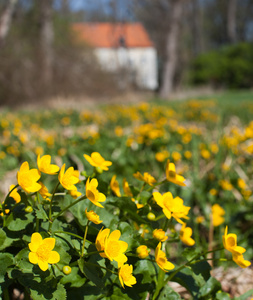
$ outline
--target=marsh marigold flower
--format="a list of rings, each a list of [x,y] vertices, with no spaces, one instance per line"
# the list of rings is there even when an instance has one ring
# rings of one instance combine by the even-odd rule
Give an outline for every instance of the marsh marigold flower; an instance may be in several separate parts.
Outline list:
[[[56,175],[60,168],[57,165],[51,164],[51,156],[49,155],[45,155],[41,157],[40,158],[40,153],[37,158],[37,163],[39,171],[50,175]]]
[[[124,284],[125,285],[129,287],[133,287],[131,286],[137,283],[136,279],[132,274],[133,270],[133,266],[128,264],[126,264],[121,266],[118,273],[120,282],[123,288],[124,288]]]
[[[17,180],[22,189],[28,193],[31,193],[39,191],[41,189],[41,185],[38,183],[36,182],[40,179],[40,175],[38,170],[36,169],[29,169],[29,165],[28,162],[24,162],[21,166],[19,171],[17,173]]]
[[[195,243],[194,239],[192,239],[192,228],[188,227],[186,227],[186,223],[184,223],[181,228],[180,232],[179,237],[182,242],[188,246],[193,246]]]
[[[100,253],[99,254],[100,256],[105,258],[106,256],[104,252],[100,252],[103,251],[104,251],[105,245],[105,241],[106,237],[108,237],[110,233],[110,229],[107,228],[105,229],[102,228],[99,232],[96,238],[95,245],[97,249]]]
[[[155,260],[158,265],[162,270],[166,272],[170,270],[174,269],[175,266],[172,263],[168,261],[165,254],[161,249],[161,243],[160,241],[156,248],[155,253]]]
[[[149,257],[149,251],[147,246],[146,245],[143,245],[139,246],[136,250],[136,252],[139,258],[143,259],[147,257],[148,255]]]
[[[170,163],[170,160],[167,160],[166,167],[166,177],[168,181],[172,182],[181,186],[186,186],[185,182],[184,184],[185,178],[183,176],[179,175],[176,173],[176,169],[174,163]]]
[[[190,207],[184,206],[183,201],[181,198],[177,197],[173,198],[172,193],[168,192],[162,195],[158,192],[153,192],[153,196],[156,202],[163,210],[163,212],[168,219],[171,219],[171,217],[175,218],[177,222],[181,223],[181,224],[185,223],[180,218],[189,219],[187,215],[190,209]]]
[[[110,183],[110,187],[113,192],[117,197],[121,197],[121,194],[119,184],[117,180],[116,179],[116,175],[114,175],[111,180]]]
[[[55,246],[55,238],[48,238],[42,239],[41,235],[37,232],[36,232],[32,234],[31,241],[28,245],[31,252],[29,254],[29,261],[33,264],[38,264],[38,265],[42,271],[46,271],[48,268],[48,264],[54,264],[59,262],[60,260],[60,256],[58,252],[54,251],[52,251]]]
[[[99,224],[103,222],[103,221],[99,219],[99,215],[98,215],[92,210],[91,210],[88,212],[86,207],[85,212],[87,219],[95,224]]]
[[[15,188],[10,194],[9,196],[13,198],[17,204],[18,203],[21,201],[21,197],[19,193],[17,192],[17,188]],[[9,189],[10,192],[15,186],[16,185],[11,185]]]
[[[127,258],[125,254],[123,253],[127,251],[128,245],[129,244],[124,241],[119,240],[121,233],[119,230],[114,230],[114,231],[109,234],[111,235],[106,236],[104,244],[104,252],[107,258],[111,261],[115,260],[118,264],[119,267],[123,265],[127,260]]]
[[[46,186],[41,182],[38,183],[41,185],[41,190],[40,188],[39,192],[43,199],[50,201],[50,198],[47,197],[49,197],[53,194],[49,193],[49,192]]]
[[[247,251],[246,250],[246,249],[240,246],[237,246],[237,235],[232,233],[228,234],[228,226],[226,226],[224,234],[222,238],[223,240],[223,245],[225,249],[232,253],[232,257],[234,262],[238,265],[243,268],[245,268],[251,265],[251,262],[244,259],[242,254]]]
[[[105,171],[106,171],[110,169],[108,167],[112,165],[112,163],[111,161],[107,161],[97,152],[93,152],[91,155],[91,156],[84,154],[84,157],[92,166],[97,167]]]
[[[225,218],[223,217],[225,214],[225,210],[218,204],[214,204],[212,207],[212,213],[211,217],[212,217],[213,226],[216,227],[220,225],[225,222]]]
[[[103,207],[100,203],[100,202],[104,202],[106,200],[106,196],[102,193],[101,193],[97,190],[98,182],[96,178],[94,178],[90,181],[89,177],[86,182],[86,197],[95,205],[103,208]]]
[[[163,242],[167,240],[168,238],[169,237],[165,235],[165,231],[164,231],[161,229],[155,229],[153,232],[153,237],[161,242]]]
[[[153,185],[156,181],[156,179],[147,172],[144,172],[144,175],[143,175],[139,172],[136,173],[132,175],[137,179],[141,181],[143,181],[150,185],[150,186],[154,186]]]
[[[75,190],[77,189],[75,185],[76,184],[79,182],[79,171],[73,169],[75,168],[72,167],[68,168],[65,173],[65,164],[63,164],[58,176],[59,181],[64,188],[68,190]]]
[[[75,199],[76,199],[82,195],[82,193],[77,190],[70,190],[68,191],[71,196]]]
[[[124,178],[123,181],[123,190],[126,196],[133,197],[132,191],[131,190],[129,186],[129,184],[126,180],[126,178]]]

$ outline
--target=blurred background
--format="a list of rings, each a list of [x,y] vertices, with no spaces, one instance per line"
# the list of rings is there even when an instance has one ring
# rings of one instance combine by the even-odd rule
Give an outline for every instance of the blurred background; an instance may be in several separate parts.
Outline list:
[[[176,0],[17,0],[1,0],[0,5],[0,105],[14,105],[22,103],[37,103],[52,97],[92,97],[92,99],[107,99],[128,91],[155,93],[162,99],[169,99],[177,90],[198,90],[251,89],[253,84],[253,0]]]

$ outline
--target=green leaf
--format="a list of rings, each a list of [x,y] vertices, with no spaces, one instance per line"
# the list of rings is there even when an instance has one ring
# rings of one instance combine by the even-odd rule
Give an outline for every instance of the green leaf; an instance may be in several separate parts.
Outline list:
[[[43,221],[47,221],[48,219],[47,213],[45,211],[42,205],[40,204],[38,204],[36,209],[35,207],[34,210],[37,218],[43,220]]]
[[[89,261],[86,262],[83,258],[80,258],[78,261],[79,269],[80,267],[81,272],[99,288],[103,288],[104,287],[103,272],[102,272],[99,264],[92,262],[91,261],[89,265]]]
[[[228,293],[218,291],[216,294],[216,299],[219,300],[230,300],[231,299]]]
[[[135,237],[134,239],[134,232],[133,227],[129,225],[129,224],[125,222],[121,222],[119,225],[118,229],[119,229],[121,233],[121,237],[120,239],[128,243],[128,247],[127,251],[133,250],[131,249],[137,247],[137,241]]]
[[[195,248],[191,248],[187,247],[188,248],[185,248],[181,254],[181,255],[187,259],[187,261],[189,261],[199,254],[200,254],[200,251],[199,250]]]
[[[139,199],[141,200],[140,203],[145,205],[150,197],[152,196],[152,193],[151,193],[147,191],[142,191],[138,197],[138,201]]]
[[[22,212],[14,212],[9,215],[6,221],[6,225],[9,231],[19,231],[25,229],[29,224],[33,223],[34,217],[32,214],[25,214],[25,213],[21,211]]]
[[[68,284],[71,288],[76,287],[78,288],[84,285],[87,279],[84,276],[80,271],[80,270],[77,266],[73,266],[75,267],[72,267],[71,273],[67,275],[64,274],[60,281],[60,282],[64,285]]]
[[[164,287],[157,298],[155,299],[158,300],[167,300],[165,299],[174,300],[180,300],[182,299],[179,294],[174,291],[169,285],[165,285]]]
[[[234,300],[245,300],[249,297],[253,296],[253,289],[250,290],[242,295],[238,297],[234,298]]]
[[[134,274],[140,274],[141,276],[141,283],[149,283],[149,285],[152,281],[156,280],[157,272],[157,270],[153,262],[146,260],[142,259],[137,261],[136,266],[134,270]]]
[[[13,240],[13,239],[8,238],[6,235],[5,231],[1,228],[0,229],[0,250],[2,250],[8,247],[12,244]]]
[[[208,296],[210,299],[210,296],[215,294],[215,293],[221,289],[221,285],[219,281],[213,277],[210,277],[204,286],[201,287],[199,291],[199,299],[207,299]]]
[[[5,275],[9,266],[12,266],[10,265],[14,264],[13,256],[11,254],[7,253],[0,253],[0,260],[1,264],[0,273],[0,283],[1,283],[5,281]]]
[[[101,290],[100,290],[95,286],[91,286],[87,284],[83,286],[76,288],[72,288],[68,290],[67,291],[67,299],[71,299],[86,300],[102,300],[102,299],[98,297],[101,296]]]

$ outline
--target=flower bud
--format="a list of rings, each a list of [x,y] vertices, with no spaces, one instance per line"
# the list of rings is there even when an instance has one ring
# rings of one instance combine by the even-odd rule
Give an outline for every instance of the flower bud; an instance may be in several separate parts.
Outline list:
[[[30,213],[34,210],[33,209],[31,206],[27,206],[25,209],[25,212]]]
[[[147,217],[150,221],[154,221],[156,217],[154,213],[150,212],[149,212],[147,216]]]
[[[71,268],[70,266],[64,266],[62,270],[65,275],[69,275],[70,274],[72,269]]]

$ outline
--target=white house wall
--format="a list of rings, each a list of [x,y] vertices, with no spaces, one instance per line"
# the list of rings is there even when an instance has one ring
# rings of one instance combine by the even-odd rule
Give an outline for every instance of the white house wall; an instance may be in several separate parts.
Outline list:
[[[158,85],[157,66],[157,54],[155,49],[151,47],[143,48],[125,48],[120,48],[115,49],[109,48],[96,48],[95,53],[100,63],[103,68],[109,71],[116,71],[121,68],[128,69],[132,78],[140,88],[150,89],[152,90],[156,89]]]

